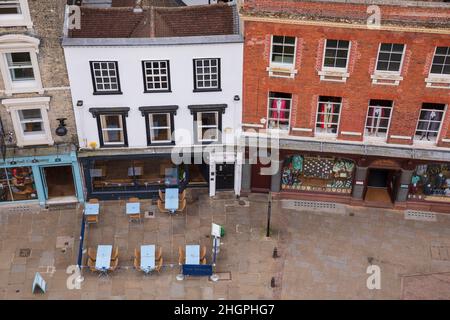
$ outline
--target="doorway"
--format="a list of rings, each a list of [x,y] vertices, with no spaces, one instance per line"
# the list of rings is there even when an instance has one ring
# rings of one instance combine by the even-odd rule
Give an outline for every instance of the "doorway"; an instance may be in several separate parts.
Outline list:
[[[388,205],[392,205],[395,199],[395,193],[396,187],[399,171],[395,170],[381,169],[369,169],[367,181],[367,188],[364,199],[365,201],[375,203]]]
[[[216,190],[232,190],[234,189],[234,185],[235,165],[233,164],[217,164],[216,167]]]
[[[43,173],[47,196],[49,200],[57,198],[72,198],[76,196],[76,192],[75,188],[73,175],[72,166],[53,166],[43,168]]]
[[[267,164],[262,164],[258,162],[257,164],[253,164],[251,167],[251,190],[252,192],[261,193],[269,193],[271,185],[271,180],[272,176],[270,175],[262,175],[261,173],[261,169],[270,167],[271,165],[270,163],[266,165]]]

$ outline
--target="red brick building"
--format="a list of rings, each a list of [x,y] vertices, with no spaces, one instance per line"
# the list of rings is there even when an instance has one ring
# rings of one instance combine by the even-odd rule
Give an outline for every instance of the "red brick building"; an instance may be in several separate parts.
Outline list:
[[[256,131],[263,135],[276,131],[280,136],[280,170],[275,176],[260,175],[261,163],[243,166],[243,190],[271,191],[280,197],[329,201],[353,204],[450,212],[450,79],[450,4],[443,1],[374,1],[354,0],[346,1],[320,0],[246,0],[241,9],[245,37],[244,63],[243,129],[247,137]]]

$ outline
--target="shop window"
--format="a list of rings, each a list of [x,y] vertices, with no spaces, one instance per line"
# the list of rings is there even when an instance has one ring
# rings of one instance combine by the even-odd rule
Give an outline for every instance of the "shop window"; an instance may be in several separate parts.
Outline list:
[[[286,158],[283,164],[281,185],[283,190],[290,191],[294,190],[316,192],[328,192],[346,194],[350,194],[352,190],[352,184],[355,165],[352,160],[330,157],[325,157],[302,155],[294,155]]]
[[[450,164],[431,164],[427,165],[418,165],[411,180],[409,196],[410,199],[415,199],[437,201],[442,200],[446,201],[450,200]]]
[[[32,25],[27,0],[0,0],[0,26],[2,27],[25,26],[31,29]]]
[[[285,131],[289,131],[290,123],[290,115],[292,99],[292,94],[283,93],[279,92],[269,92],[268,113],[268,129],[279,129]]]
[[[145,92],[166,92],[170,91],[170,83],[169,60],[154,60],[150,61],[142,61],[143,68]]]
[[[365,136],[372,138],[380,138],[385,139],[389,128],[390,120],[392,112],[392,101],[386,100],[370,100],[368,110],[365,129]]]
[[[95,160],[90,170],[92,189],[95,192],[128,191],[145,190],[152,190],[157,189],[165,184],[167,169],[177,168],[172,162],[170,158],[166,159],[163,158],[159,159],[151,158],[153,159],[125,160]]]
[[[445,110],[445,105],[443,104],[423,103],[420,113],[414,138],[415,141],[436,142],[440,129]]]
[[[37,195],[34,178],[32,172],[32,167],[17,167],[13,168],[0,168],[0,202],[15,201],[20,201],[37,199]]]
[[[342,102],[342,98],[338,97],[332,97],[320,96],[318,102],[318,107],[316,125],[316,134],[322,134],[337,135],[338,131],[339,121]]]
[[[94,88],[94,94],[121,94],[121,93],[118,69],[118,61],[90,61],[92,77]]]
[[[210,58],[206,59],[193,59],[194,67],[194,91],[221,91],[220,66],[220,58],[215,58],[211,59]]]

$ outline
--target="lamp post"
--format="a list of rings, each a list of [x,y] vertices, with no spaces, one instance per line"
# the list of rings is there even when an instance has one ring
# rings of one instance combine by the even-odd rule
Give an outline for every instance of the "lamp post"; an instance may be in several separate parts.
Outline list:
[[[266,237],[270,237],[270,231],[271,213],[271,208],[272,202],[271,204],[272,198],[271,192],[269,192],[268,203],[268,209],[267,224]]]

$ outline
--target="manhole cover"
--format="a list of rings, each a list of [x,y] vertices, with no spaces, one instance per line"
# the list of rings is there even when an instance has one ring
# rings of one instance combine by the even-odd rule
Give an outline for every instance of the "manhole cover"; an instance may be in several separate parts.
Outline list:
[[[30,256],[31,252],[31,249],[29,248],[22,248],[21,250],[20,248],[19,255],[21,257],[25,257],[25,258]]]

